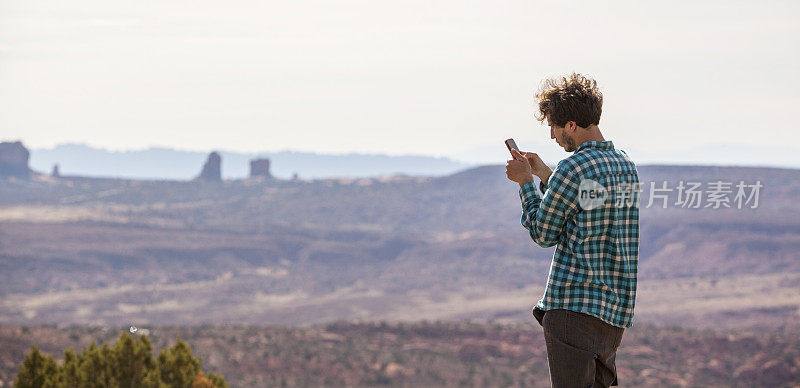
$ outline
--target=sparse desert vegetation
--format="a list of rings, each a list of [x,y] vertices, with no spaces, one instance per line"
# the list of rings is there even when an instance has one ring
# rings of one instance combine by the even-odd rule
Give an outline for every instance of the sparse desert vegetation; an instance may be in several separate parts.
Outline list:
[[[539,324],[512,324],[434,321],[414,322],[379,322],[357,323],[337,322],[309,327],[261,326],[151,327],[147,329],[155,351],[170,346],[176,337],[182,338],[203,362],[204,367],[222,375],[232,387],[271,386],[401,386],[550,387],[544,341]],[[771,331],[690,329],[673,326],[637,325],[626,331],[618,357],[618,367],[621,386],[652,387],[797,387],[800,376],[800,332],[783,330]],[[74,327],[6,327],[0,327],[0,366],[0,380],[7,383],[12,380],[23,353],[28,351],[31,343],[37,343],[43,352],[59,357],[65,348],[85,346],[92,340],[113,341],[124,328]]]

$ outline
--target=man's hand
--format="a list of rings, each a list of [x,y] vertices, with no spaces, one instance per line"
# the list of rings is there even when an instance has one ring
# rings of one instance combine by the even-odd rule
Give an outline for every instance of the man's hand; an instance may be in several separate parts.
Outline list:
[[[531,166],[528,159],[515,149],[511,149],[513,159],[507,161],[506,174],[509,180],[516,182],[521,186],[528,182],[533,183],[533,175]]]
[[[552,173],[552,169],[549,168],[536,153],[524,152],[523,155],[528,160],[530,167],[531,165],[532,174],[540,178],[542,182],[546,184],[549,178]]]

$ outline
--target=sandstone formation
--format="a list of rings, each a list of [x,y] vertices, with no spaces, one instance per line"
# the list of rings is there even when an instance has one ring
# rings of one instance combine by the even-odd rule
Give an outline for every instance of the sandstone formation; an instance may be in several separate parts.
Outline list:
[[[211,152],[208,157],[199,176],[195,180],[203,181],[208,182],[221,182],[221,159],[220,155],[216,152]]]
[[[30,179],[31,171],[28,164],[30,154],[28,150],[24,147],[20,141],[15,142],[4,142],[0,143],[0,178],[7,177],[14,177],[22,179]]]
[[[250,177],[253,178],[257,177],[272,178],[269,168],[270,168],[270,163],[269,159],[255,159],[250,161]]]

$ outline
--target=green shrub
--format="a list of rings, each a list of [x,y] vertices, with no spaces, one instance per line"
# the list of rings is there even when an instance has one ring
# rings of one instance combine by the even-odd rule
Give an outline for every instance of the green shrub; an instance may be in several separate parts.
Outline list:
[[[221,375],[213,373],[204,374],[201,369],[201,362],[192,355],[191,348],[179,338],[172,347],[161,350],[156,358],[153,357],[151,342],[144,334],[136,340],[127,333],[123,333],[112,348],[107,343],[98,347],[94,341],[78,355],[71,348],[65,351],[63,364],[59,366],[53,357],[41,353],[37,346],[33,345],[30,353],[25,356],[14,384],[16,388],[78,387],[152,388],[171,387],[204,388],[228,387]]]

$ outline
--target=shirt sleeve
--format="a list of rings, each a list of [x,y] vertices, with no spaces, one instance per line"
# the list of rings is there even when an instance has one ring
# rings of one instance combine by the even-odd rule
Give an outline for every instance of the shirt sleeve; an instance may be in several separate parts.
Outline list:
[[[526,183],[520,188],[519,193],[523,210],[521,221],[522,225],[528,230],[531,237],[536,244],[542,247],[550,247],[557,244],[562,234],[566,221],[575,215],[579,210],[577,199],[579,182],[574,171],[566,163],[560,163],[551,175],[546,185],[540,183],[539,188],[545,193],[541,197],[532,183]]]

